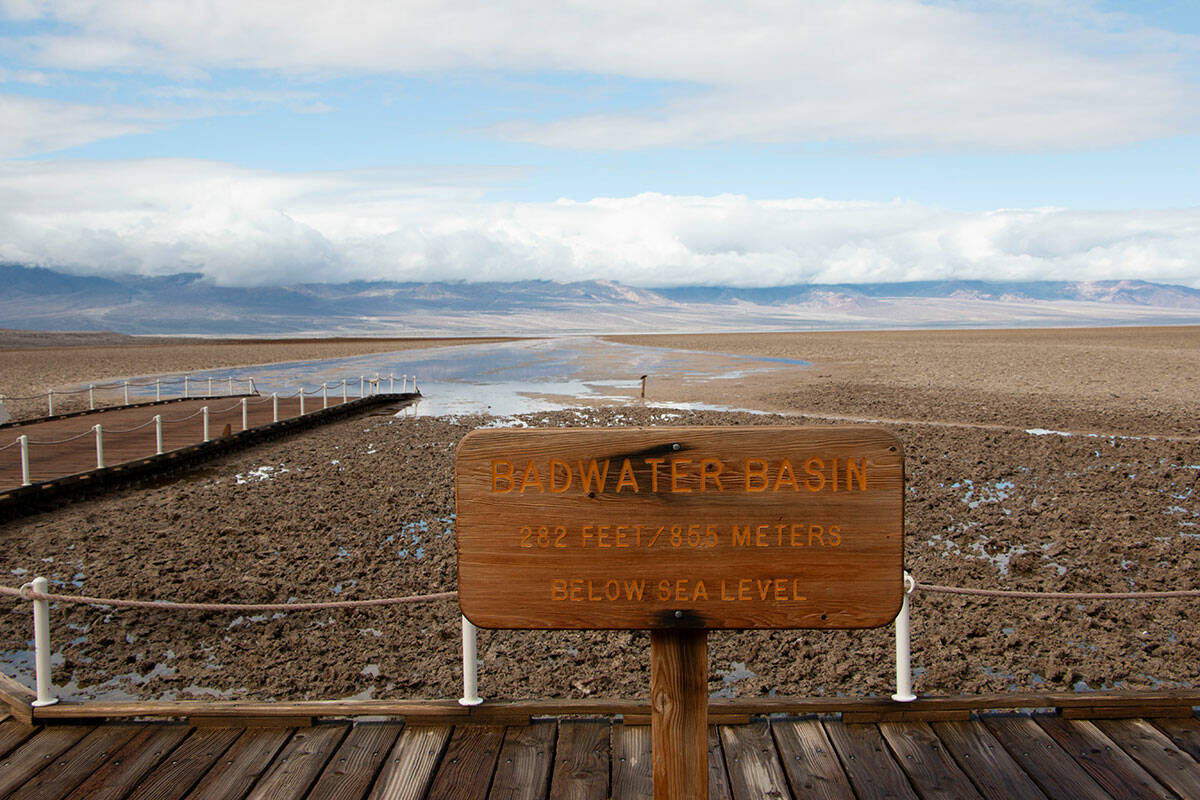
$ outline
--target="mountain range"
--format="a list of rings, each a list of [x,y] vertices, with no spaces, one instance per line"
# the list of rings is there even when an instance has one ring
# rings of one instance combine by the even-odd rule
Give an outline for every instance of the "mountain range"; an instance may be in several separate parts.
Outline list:
[[[759,288],[716,286],[637,288],[608,281],[478,283],[361,281],[254,287],[217,286],[201,274],[89,276],[17,264],[0,264],[0,327],[33,330],[103,330],[142,335],[392,335],[397,336],[745,330],[803,330],[953,327],[1006,327],[1143,324],[1200,324],[1200,289],[1134,280],[997,282],[958,280],[894,283],[799,285]]]

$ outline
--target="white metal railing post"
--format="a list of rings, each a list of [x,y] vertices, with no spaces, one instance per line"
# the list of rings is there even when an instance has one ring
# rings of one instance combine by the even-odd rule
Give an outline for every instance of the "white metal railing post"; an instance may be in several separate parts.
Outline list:
[[[95,388],[94,384],[89,384],[89,409],[94,411],[95,407]]]
[[[904,572],[904,592],[901,609],[895,620],[896,656],[896,693],[892,695],[892,699],[898,702],[912,702],[916,697],[912,690],[910,611],[910,597],[915,588],[915,581],[909,573]]]
[[[395,380],[394,373],[389,373],[389,394],[395,394],[394,386]]]
[[[242,424],[242,430],[245,431],[248,429],[248,411],[247,398],[243,397],[241,400]]]
[[[302,385],[299,390],[299,413],[302,417],[305,413],[305,405],[304,401],[305,397],[305,391]]]
[[[402,393],[407,393],[407,388],[408,378],[407,374],[403,374],[403,380]]]
[[[274,422],[279,422],[278,393],[272,393],[273,421]]]
[[[233,389],[233,378],[231,374],[228,378],[228,396],[232,396],[234,392]]]
[[[345,403],[348,401],[348,394],[347,383],[346,379],[343,379],[342,384],[342,402]]]
[[[213,394],[212,383],[213,383],[213,379],[210,375],[207,380],[208,385],[207,392],[207,396],[212,398]]]
[[[210,433],[209,424],[210,420],[209,413],[209,406],[202,407],[202,425],[203,441],[207,443],[210,439]]]
[[[322,383],[322,397],[323,403],[322,408],[328,408],[328,400],[327,383]]]
[[[156,454],[161,455],[163,454],[163,440],[162,417],[161,415],[155,415],[154,417],[156,436]]]
[[[97,469],[101,469],[105,467],[104,459],[102,425],[98,423],[94,425],[95,436],[96,462]]]
[[[155,385],[156,387],[156,401],[161,401],[161,379],[156,379]]]
[[[124,405],[129,405],[129,384],[126,380],[123,387],[124,391]]]
[[[54,394],[52,389],[48,391],[48,416],[54,416],[53,396]]]
[[[365,388],[366,384],[365,380],[365,376],[360,376],[360,399],[365,397]]]
[[[413,394],[420,394],[419,389],[417,385],[417,377],[413,374]]]
[[[184,397],[186,398],[190,396],[190,376],[184,375]]]
[[[258,394],[255,384],[255,381],[253,377],[249,377],[248,379],[249,394]]]
[[[463,675],[463,684],[464,688],[463,697],[458,700],[459,704],[466,706],[480,705],[483,701],[478,694],[477,636],[477,627],[463,615],[462,621]]]
[[[20,457],[22,480],[22,485],[25,486],[31,485],[29,462],[28,443],[28,439],[27,435],[22,435],[18,437],[20,452]]]
[[[35,707],[43,707],[57,703],[58,699],[51,694],[51,649],[49,625],[49,602],[45,599],[32,599],[35,642],[35,677],[37,698],[30,704]],[[44,594],[48,592],[48,580],[43,577],[36,577],[29,585],[35,593]]]

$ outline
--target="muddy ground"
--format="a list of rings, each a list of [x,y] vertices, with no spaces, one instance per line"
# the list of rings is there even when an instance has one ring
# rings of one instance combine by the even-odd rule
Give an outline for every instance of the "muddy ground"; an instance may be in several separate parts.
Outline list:
[[[907,421],[887,425],[904,442],[907,478],[905,565],[921,583],[1038,590],[1117,591],[1195,588],[1200,540],[1200,444],[1195,437],[1195,404],[1175,395],[1174,369],[1189,358],[1186,331],[1180,347],[1163,351],[1131,334],[1127,365],[1102,374],[1103,387],[1071,391],[1072,374],[1039,368],[1025,390],[1013,365],[1006,395],[988,381],[954,381],[959,355],[933,347],[910,355],[930,376],[916,386],[831,361],[807,368],[807,384],[750,387],[813,417],[670,411],[638,405],[528,415],[519,422],[532,425],[828,424],[831,416],[865,415]],[[460,438],[475,427],[513,420],[369,416],[338,423],[222,459],[173,482],[123,492],[0,525],[0,582],[14,586],[42,573],[60,590],[116,597],[253,602],[371,598],[455,589],[453,453]],[[290,699],[458,697],[459,693],[459,614],[453,601],[370,610],[254,615],[125,611],[61,605],[54,609],[55,679],[69,695]],[[1084,602],[977,599],[922,593],[914,601],[914,662],[918,693],[1195,687],[1200,656],[1199,600]],[[710,638],[710,690],[718,695],[890,695],[894,680],[891,630],[853,632],[714,632]],[[648,688],[648,637],[642,633],[482,631],[481,693],[486,697],[642,697]],[[28,604],[4,601],[12,610],[0,616],[0,668],[31,684]],[[1057,357],[1029,345],[1024,361]],[[1095,345],[1112,356],[1103,334]]]

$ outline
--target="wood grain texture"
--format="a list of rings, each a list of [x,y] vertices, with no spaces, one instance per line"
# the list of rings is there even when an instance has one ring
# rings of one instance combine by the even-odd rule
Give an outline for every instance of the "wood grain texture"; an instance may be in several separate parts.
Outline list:
[[[334,752],[348,732],[350,726],[343,724],[331,724],[296,730],[282,751],[272,763],[270,768],[256,784],[247,796],[249,800],[287,800],[291,798],[304,798]]]
[[[709,800],[732,800],[732,794],[725,762],[724,753],[719,728],[711,724],[708,729],[708,774]]]
[[[869,724],[848,725],[839,721],[828,721],[823,724],[830,741],[838,755],[857,797],[861,800],[892,798],[918,799],[905,773],[894,761],[877,727]]]
[[[322,800],[360,800],[365,797],[402,730],[403,725],[396,723],[378,724],[356,724],[332,756],[308,796]]]
[[[988,718],[984,721],[986,726],[1019,765],[1039,786],[1049,798],[1069,798],[1081,800],[1110,800],[1111,796],[1101,788],[1075,760],[1064,750],[1032,718],[1021,716]]]
[[[509,727],[506,732],[488,800],[541,800],[547,793],[557,734],[557,724],[551,720],[542,720],[523,727]]]
[[[268,769],[276,756],[294,732],[287,729],[246,730],[212,767],[187,796],[188,800],[217,800],[221,798],[242,798]]]
[[[1118,800],[1140,798],[1159,798],[1165,800],[1173,795],[1167,790],[1091,722],[1053,717],[1038,717],[1038,724],[1089,773],[1092,778],[1110,795]]]
[[[839,760],[820,722],[816,720],[780,720],[772,722],[772,728],[783,766],[793,793],[796,797],[837,799],[852,796],[852,790]]]
[[[1008,752],[980,722],[935,722],[930,725],[964,773],[969,776],[982,795],[990,800],[1009,800],[1016,797],[1025,800],[1045,800],[1045,796],[1034,781],[1026,774]]]
[[[0,797],[4,797],[24,784],[34,780],[35,776],[92,731],[93,727],[72,725],[59,727],[41,728],[35,735],[13,750],[0,763]]]
[[[467,725],[456,726],[429,791],[429,796],[451,800],[482,800],[487,797],[490,786],[490,779],[496,769],[497,759],[504,739],[504,728],[500,726]]]
[[[707,681],[708,673],[707,630],[653,630],[651,634],[651,680],[653,777],[654,797],[658,800],[707,797]]]
[[[472,431],[460,442],[456,462],[459,597],[464,614],[478,626],[494,628],[861,628],[889,624],[896,615],[902,598],[903,456],[896,438],[880,428],[847,426],[746,428],[545,429],[492,429]]]
[[[607,721],[593,720],[565,720],[560,722],[553,772],[548,797],[552,800],[603,800],[609,796],[610,747],[609,738],[610,725]]]
[[[1200,798],[1200,765],[1189,755],[1174,744],[1167,736],[1145,720],[1103,720],[1095,724],[1126,753],[1130,755],[1157,780],[1179,796]]]
[[[9,800],[56,800],[68,794],[100,767],[114,752],[126,744],[137,732],[137,726],[129,724],[99,726],[54,760],[31,781],[9,796]]]
[[[888,722],[879,725],[880,730],[899,763],[922,798],[933,800],[982,800],[981,796],[970,781],[943,747],[941,742],[926,722]]]
[[[1200,718],[1182,719],[1167,718],[1165,719],[1155,719],[1154,722],[1159,729],[1166,733],[1175,745],[1188,754],[1196,761],[1200,763]]]
[[[451,732],[450,726],[410,726],[405,728],[398,738],[370,794],[371,800],[419,800],[425,796]]]
[[[11,751],[33,736],[40,729],[31,727],[22,722],[12,719],[0,723],[0,759],[2,759]]]
[[[150,725],[138,724],[139,732],[81,783],[68,796],[68,800],[117,800],[124,797],[191,732],[189,726],[180,724],[159,724]]]
[[[652,739],[650,727],[645,725],[618,724],[613,726],[611,733],[612,751],[612,780],[611,795],[614,800],[643,800],[653,797],[652,759]]]
[[[786,800],[789,796],[788,783],[774,746],[768,723],[762,722],[744,726],[721,726],[720,731],[731,792],[734,800],[755,800],[759,798],[770,798],[774,800]]]

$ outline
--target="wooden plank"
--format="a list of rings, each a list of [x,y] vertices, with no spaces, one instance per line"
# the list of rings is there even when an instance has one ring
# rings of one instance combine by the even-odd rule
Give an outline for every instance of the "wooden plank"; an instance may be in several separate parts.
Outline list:
[[[290,798],[304,798],[351,727],[347,724],[324,724],[308,728],[296,730],[263,777],[257,782],[247,796],[248,800],[286,800]]]
[[[292,735],[292,729],[249,729],[242,734],[187,795],[188,800],[225,800],[229,798],[241,798],[254,786],[270,766],[276,755]]]
[[[617,724],[612,727],[612,798],[649,798],[653,795],[651,732],[649,726],[641,725]]]
[[[294,728],[300,729],[313,727],[315,720],[310,716],[234,716],[193,715],[188,718],[189,723],[198,728],[214,727],[257,728],[263,727]]]
[[[856,712],[851,710],[843,712],[842,721],[847,724],[874,724],[886,722],[922,722],[945,721],[965,721],[970,719],[970,711],[966,709],[916,709],[898,708],[889,710]]]
[[[1200,765],[1189,755],[1176,746],[1167,736],[1145,720],[1111,720],[1095,723],[1102,731],[1162,784],[1181,797],[1200,797]]]
[[[1009,800],[1016,797],[1025,800],[1044,800],[1046,796],[981,722],[934,722],[931,726],[964,773],[969,776],[981,794],[990,800]]]
[[[1154,719],[1155,724],[1171,739],[1174,744],[1200,763],[1200,719],[1192,718],[1187,720],[1173,719]]]
[[[0,758],[6,756],[9,752],[23,743],[34,735],[39,729],[33,728],[15,719],[9,719],[0,724]]]
[[[442,753],[451,734],[450,726],[420,726],[406,725],[389,755],[370,795],[370,800],[420,800],[425,797]]]
[[[60,755],[80,741],[94,729],[90,726],[78,726],[73,725],[42,728],[35,735],[13,750],[9,754],[0,764],[0,798],[5,796],[27,782],[31,781],[43,769],[51,764]]]
[[[113,754],[111,758],[72,791],[67,800],[119,800],[132,790],[148,772],[172,751],[191,732],[187,725],[154,723],[139,725],[137,734]]]
[[[775,720],[771,725],[781,761],[793,793],[796,797],[833,799],[852,796],[852,790],[846,775],[821,723],[816,720]]]
[[[609,722],[596,720],[562,720],[559,725],[554,765],[548,800],[601,800],[609,796]]]
[[[541,800],[546,796],[554,753],[558,725],[552,720],[539,720],[525,727],[511,727],[506,730],[488,800]]]
[[[355,724],[309,793],[310,797],[326,800],[361,800],[372,786],[384,760],[391,750],[404,725],[395,723]]]
[[[0,671],[0,705],[7,708],[12,716],[27,725],[33,725],[33,710],[31,704],[36,698],[36,692]]]
[[[115,724],[97,727],[61,755],[18,790],[10,795],[10,800],[55,800],[68,794],[110,758],[111,754],[127,743],[137,732],[139,726],[128,724]]]
[[[178,747],[138,784],[128,800],[173,800],[184,796],[229,748],[241,733],[241,729],[207,729],[193,731]]]
[[[862,800],[877,798],[906,798],[910,800],[919,800],[904,772],[893,758],[877,727],[873,725],[852,725],[839,721],[825,721],[823,725],[856,794]]]
[[[719,728],[731,793],[735,800],[752,800],[756,798],[787,798],[789,794],[787,781],[771,736],[770,727],[766,722],[757,722],[746,726],[724,726]]]
[[[405,718],[408,722],[506,724],[522,717],[565,715],[641,715],[648,720],[651,709],[646,700],[598,698],[542,700],[490,701],[469,709],[452,700],[301,701],[273,703],[245,701],[103,701],[73,702],[67,701],[34,710],[34,722],[65,720],[208,716],[235,717],[260,716],[339,718],[367,715]],[[902,721],[928,719],[926,712],[1001,710],[1005,709],[1102,707],[1109,708],[1129,703],[1145,707],[1191,708],[1200,704],[1200,690],[1167,690],[1151,692],[1123,693],[1009,693],[956,696],[925,696],[904,705],[885,698],[855,697],[765,697],[709,698],[709,720],[723,719],[722,715],[796,715],[869,712],[906,714]]]
[[[460,443],[455,460],[459,603],[468,620],[487,628],[620,628],[624,629],[859,628],[890,624],[902,601],[903,458],[898,440],[884,428],[868,426],[607,428],[603,429],[491,429],[471,431]]]
[[[456,726],[428,793],[432,797],[460,800],[483,800],[487,797],[504,737],[504,728],[500,726]]]
[[[708,730],[708,768],[709,778],[708,782],[709,800],[732,800],[732,792],[725,763],[724,754],[719,730],[717,726],[710,724]]]
[[[707,797],[707,697],[708,659],[706,630],[652,630],[651,634],[652,766],[654,793],[655,798]]]
[[[985,724],[988,729],[1022,768],[1050,798],[1071,798],[1075,800],[1111,800],[1110,795],[1101,788],[1076,761],[1069,756],[1032,718],[1025,716],[985,718]]]
[[[1089,773],[1096,782],[1115,798],[1169,798],[1170,793],[1090,721],[1066,720],[1056,717],[1039,717],[1036,722]]]
[[[877,726],[895,755],[900,766],[907,774],[910,781],[923,799],[968,800],[983,799],[972,783],[946,751],[934,731],[924,722],[887,722]]]
[[[1130,702],[1122,704],[1102,704],[1062,709],[1061,716],[1066,719],[1122,719],[1152,717],[1169,717],[1188,718],[1192,716],[1192,711],[1189,706],[1174,704],[1160,704],[1141,702]]]

